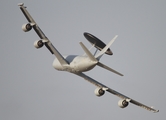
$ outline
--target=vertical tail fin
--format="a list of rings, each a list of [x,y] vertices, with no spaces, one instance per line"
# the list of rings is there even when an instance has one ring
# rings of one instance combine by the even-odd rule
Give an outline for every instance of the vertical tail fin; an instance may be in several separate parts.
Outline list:
[[[112,44],[118,36],[119,35],[116,35],[103,49],[94,57],[99,60],[102,56]]]

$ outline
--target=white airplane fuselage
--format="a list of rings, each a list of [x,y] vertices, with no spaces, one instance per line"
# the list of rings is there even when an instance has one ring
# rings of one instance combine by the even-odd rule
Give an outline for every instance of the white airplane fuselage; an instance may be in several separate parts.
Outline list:
[[[86,56],[70,55],[66,56],[63,56],[69,64],[68,65],[64,65],[62,66],[60,62],[59,62],[57,58],[56,57],[53,63],[53,67],[58,70],[61,71],[66,71],[74,73],[80,72],[84,72],[88,71],[92,69],[96,66],[97,62],[93,61],[92,61]]]

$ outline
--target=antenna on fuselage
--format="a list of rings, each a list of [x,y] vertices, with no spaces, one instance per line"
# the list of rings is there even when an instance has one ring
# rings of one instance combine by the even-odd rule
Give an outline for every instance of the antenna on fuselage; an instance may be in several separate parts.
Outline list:
[[[106,45],[106,44],[99,39],[93,35],[89,33],[85,32],[84,35],[85,37],[92,45],[93,46],[97,49],[101,51]],[[105,54],[109,55],[113,55],[112,51],[111,51],[109,47],[105,52]],[[95,53],[96,55],[96,52]]]

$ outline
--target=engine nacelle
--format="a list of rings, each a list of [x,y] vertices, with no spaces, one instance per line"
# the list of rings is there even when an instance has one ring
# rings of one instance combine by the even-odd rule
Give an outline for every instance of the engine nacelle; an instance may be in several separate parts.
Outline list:
[[[128,106],[129,104],[130,103],[126,100],[119,100],[118,105],[119,107],[124,108]]]
[[[34,45],[37,49],[43,47],[44,44],[42,40],[38,40],[34,42]]]
[[[32,28],[32,27],[30,23],[26,24],[23,24],[22,26],[22,30],[25,32],[27,32],[31,30]]]
[[[105,91],[101,88],[96,88],[94,92],[96,96],[100,97],[101,96],[105,94]]]

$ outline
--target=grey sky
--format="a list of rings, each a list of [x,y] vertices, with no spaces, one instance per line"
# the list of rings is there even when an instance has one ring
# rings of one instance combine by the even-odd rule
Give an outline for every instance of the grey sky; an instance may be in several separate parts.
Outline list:
[[[15,0],[10,1],[2,0],[0,6],[0,13],[1,17],[0,28],[1,37],[0,52],[1,59],[0,62],[0,119],[3,120],[75,120],[99,120],[103,119],[126,120],[132,119],[137,120],[164,120],[166,117],[165,111],[166,97],[165,93],[166,89],[165,85],[166,57],[165,53],[166,51],[166,4],[165,0],[139,0],[135,1],[129,0],[122,1],[106,0],[85,1],[69,0],[71,1],[53,0],[42,1],[26,0],[21,1]],[[76,54],[81,55],[84,53],[78,42],[82,41],[88,48],[90,45],[83,35],[83,32],[88,32],[108,43],[116,34],[120,35],[111,47],[114,54],[113,56],[104,55],[101,60],[102,62],[124,74],[123,78],[101,68],[97,67],[91,71],[86,73],[88,75],[108,86],[138,101],[150,106],[153,106],[161,112],[154,114],[132,104],[124,109],[119,108],[117,104],[119,99],[114,95],[107,93],[103,96],[99,98],[94,95],[95,86],[94,86],[83,79],[67,72],[60,72],[53,69],[52,64],[54,58],[45,47],[37,51],[33,46],[34,41],[39,39],[33,30],[25,34],[21,29],[22,24],[27,22],[27,21],[16,4],[20,2],[24,2],[28,10],[45,34],[52,42],[57,49],[63,54]]]

